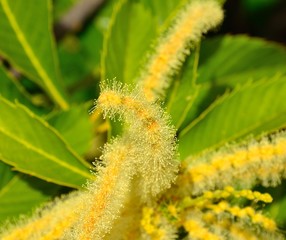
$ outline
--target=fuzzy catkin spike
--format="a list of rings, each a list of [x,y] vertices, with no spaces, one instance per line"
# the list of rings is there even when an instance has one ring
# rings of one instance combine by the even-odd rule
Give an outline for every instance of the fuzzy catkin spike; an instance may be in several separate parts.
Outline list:
[[[113,226],[110,232],[105,236],[104,240],[119,240],[140,239],[140,220],[142,216],[141,210],[142,206],[142,204],[140,204],[140,196],[137,195],[139,194],[133,194],[136,193],[137,186],[132,180],[132,184],[126,200],[124,203],[124,208],[121,213],[120,217],[115,221]]]
[[[188,219],[188,220],[184,222],[184,227],[188,233],[190,237],[190,239],[205,239],[214,240],[218,240],[222,239],[221,237],[209,231],[200,220],[194,219]]]
[[[122,137],[105,146],[102,157],[103,162],[106,166],[99,170],[97,180],[98,181],[92,182],[88,185],[90,196],[86,201],[87,207],[79,213],[79,222],[74,226],[73,230],[66,234],[66,239],[102,239],[111,229],[115,219],[120,215],[121,208],[122,208],[129,191],[131,182],[133,165],[132,159],[134,158],[134,153],[132,147],[128,142],[127,138]]]
[[[112,87],[105,86],[97,102],[97,106],[112,116],[119,113],[129,125],[122,137],[105,146],[101,159],[105,167],[101,166],[98,170],[98,175],[96,181],[88,184],[88,191],[68,196],[64,201],[60,200],[34,218],[13,231],[3,236],[8,240],[18,238],[28,240],[61,239],[101,239],[109,232],[113,225],[116,218],[120,216],[121,210],[126,201],[131,185],[132,178],[136,175],[136,179],[140,181],[142,197],[145,201],[151,199],[159,193],[167,188],[175,178],[178,167],[178,163],[176,160],[176,149],[175,130],[170,126],[168,118],[163,111],[158,105],[147,102],[137,88],[134,92],[130,92],[127,88],[118,83],[113,83]]]
[[[248,236],[251,238],[257,236],[253,239],[272,239],[279,240],[283,238],[282,234],[277,231],[277,227],[274,221],[258,212],[252,207],[242,207],[230,204],[224,200],[218,202],[206,203],[202,206],[187,209],[182,213],[186,216],[183,219],[183,225],[193,239],[212,239],[212,234],[216,235],[218,239],[225,240],[236,238],[240,239],[239,236]],[[232,236],[234,234],[230,228],[235,227],[241,234]],[[204,228],[201,231],[200,228]],[[197,222],[195,225],[194,221]]]
[[[45,209],[38,212],[33,218],[28,220],[22,224],[13,228],[1,236],[1,239],[10,240],[14,240],[18,239],[25,240],[40,240],[63,239],[102,239],[111,228],[114,221],[119,215],[125,199],[128,194],[131,178],[133,174],[132,169],[133,165],[134,154],[131,147],[125,138],[115,139],[112,143],[106,145],[103,152],[102,159],[106,167],[99,168],[99,175],[96,181],[89,183],[88,187],[88,191],[83,191],[76,193],[70,194],[64,199],[60,199],[49,205]]]
[[[246,231],[248,230],[244,228],[243,227],[236,224],[230,224],[230,226],[229,231],[232,238],[252,240],[259,240],[259,236],[256,234],[250,231]]]
[[[252,201],[253,204],[259,202],[270,203],[272,202],[272,198],[270,194],[266,193],[262,193],[255,191],[254,191],[247,189],[240,190],[236,190],[229,186],[228,186],[224,188],[226,189],[221,190],[209,191],[205,191],[201,196],[192,198],[188,196],[184,198],[180,205],[181,209],[185,209],[189,208],[194,207],[198,209],[203,209],[206,205],[219,200],[225,199],[244,198],[248,200]]]
[[[140,175],[139,185],[142,189],[142,199],[145,201],[155,196],[164,190],[170,187],[176,176],[178,170],[177,151],[174,127],[170,125],[170,119],[158,104],[148,102],[138,88],[133,91],[129,91],[127,87],[117,83],[110,85],[102,83],[102,92],[96,103],[97,107],[102,109],[106,116],[114,117],[116,114],[127,123],[128,127],[124,130],[129,136],[129,141],[132,146],[137,148],[136,152],[136,156],[133,162],[138,175]]]
[[[149,239],[156,240],[173,240],[178,239],[178,235],[176,233],[176,229],[161,213],[156,211],[155,209],[147,207],[142,208],[142,218],[140,222],[142,231],[142,239],[151,240]]]
[[[202,156],[195,161],[191,161],[186,170],[185,174],[181,176],[179,182],[186,186],[187,191],[194,195],[198,195],[205,191],[223,187],[229,185],[233,182],[238,182],[245,187],[250,187],[257,183],[261,183],[265,186],[276,186],[286,175],[286,171],[285,167],[286,161],[286,132],[273,135],[271,140],[265,138],[260,141],[254,141],[247,145],[241,146],[234,145],[218,150],[216,154],[210,156],[207,154],[206,156]],[[253,174],[254,171],[257,174]]]
[[[237,206],[231,206],[228,202],[224,201],[221,201],[221,202],[214,204],[207,205],[206,208],[211,209],[212,212],[219,216],[220,215],[229,214],[231,218],[232,217],[235,217],[241,221],[249,222],[253,225],[257,225],[259,226],[268,232],[273,232],[271,233],[276,234],[277,227],[275,222],[271,219],[261,214],[256,212],[254,208],[250,207],[247,207],[241,208]]]
[[[85,206],[85,200],[88,192],[80,191],[82,192],[77,192],[71,193],[64,198],[60,198],[38,210],[34,214],[30,219],[25,219],[18,223],[18,224],[7,229],[0,237],[1,240],[44,240],[59,239],[63,239],[66,231],[67,231],[77,222],[78,218],[77,213],[81,211]]]
[[[221,237],[220,239],[227,240],[231,239],[244,240],[248,240],[271,239],[276,240],[281,239],[281,235],[271,232],[272,233],[259,230],[261,231],[258,232],[256,228],[251,227],[242,222],[235,222],[233,218],[227,219],[229,218],[223,218],[215,216],[215,214],[210,212],[206,212],[208,213],[205,213],[203,217],[202,217],[206,224],[212,228],[212,230],[216,232],[216,233],[220,233]]]
[[[186,56],[189,52],[189,48],[190,44],[194,44],[200,41],[202,34],[215,27],[220,24],[223,18],[223,12],[218,3],[212,0],[205,1],[194,1],[188,4],[179,14],[170,30],[159,40],[154,53],[149,60],[145,69],[142,73],[139,81],[146,97],[148,101],[153,101],[164,94],[165,89],[169,86],[169,80],[172,74],[176,72],[182,64]]]

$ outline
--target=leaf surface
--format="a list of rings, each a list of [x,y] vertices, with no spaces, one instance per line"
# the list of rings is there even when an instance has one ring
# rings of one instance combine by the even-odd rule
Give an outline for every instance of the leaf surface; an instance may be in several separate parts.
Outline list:
[[[30,176],[20,174],[16,174],[6,184],[0,191],[0,222],[9,218],[13,218],[17,217],[21,214],[26,214],[40,204],[48,200],[59,190],[59,186],[40,180]]]
[[[11,170],[11,166],[8,165],[3,162],[0,161],[0,190],[12,179],[15,174]]]
[[[250,134],[259,135],[265,132],[276,130],[286,125],[286,106],[285,102],[286,88],[286,77],[280,77],[273,79],[269,79],[250,84],[223,96],[217,100],[194,121],[180,133],[179,138],[180,143],[179,147],[182,159],[184,159],[190,155],[200,153],[201,151],[208,150],[218,147],[228,142],[237,140]]]
[[[200,91],[200,85],[196,85],[199,53],[198,47],[191,56],[187,57],[186,61],[179,74],[175,77],[174,81],[173,86],[170,87],[171,92],[167,100],[168,111],[172,117],[172,122],[178,130],[183,122],[184,122],[192,107],[194,102]]]
[[[103,79],[112,79],[116,77],[119,81],[130,83],[138,73],[141,62],[156,32],[156,23],[150,12],[140,3],[133,3],[130,1],[120,1],[116,8],[112,18],[110,27],[105,39],[102,58],[102,75]]]
[[[61,185],[79,188],[85,183],[86,179],[90,178],[91,176],[85,162],[77,155],[72,150],[57,132],[44,121],[35,115],[26,108],[19,104],[15,105],[0,97],[0,143],[0,159],[8,164],[13,166],[16,170],[21,171],[54,183]]]
[[[86,153],[90,146],[92,141],[92,123],[89,117],[88,110],[82,105],[77,106],[73,106],[70,110],[66,111],[62,111],[50,117],[47,121],[56,129],[57,129],[62,136],[76,152],[80,155],[82,155]]]
[[[242,86],[250,81],[259,81],[266,78],[270,78],[278,74],[282,75],[286,73],[286,49],[278,45],[259,39],[242,36],[221,36],[203,41],[201,45],[198,70],[197,82],[199,89],[196,99],[192,102],[192,106],[185,115],[185,118],[180,126],[179,131],[183,131],[187,125],[201,114],[204,110],[208,108],[213,101],[224,94],[225,91],[231,91],[238,85]],[[186,84],[186,79],[192,77],[193,67],[183,68],[180,81],[182,85],[185,85],[186,99],[188,96],[188,91],[192,86]],[[176,109],[176,106],[170,106],[171,108]],[[191,58],[195,55],[191,52]]]
[[[0,39],[0,54],[6,58],[17,68],[23,73],[28,76],[44,89],[45,89],[55,102],[64,109],[68,109],[68,104],[62,87],[60,81],[58,64],[55,52],[54,41],[51,32],[52,25],[51,12],[51,0],[44,0],[40,1],[34,0],[27,1],[17,0],[10,1],[6,0],[0,0]]]
[[[19,90],[14,82],[9,77],[7,73],[3,67],[1,65],[0,67],[0,94],[6,98],[10,100],[19,99],[23,99],[23,95],[22,94]]]

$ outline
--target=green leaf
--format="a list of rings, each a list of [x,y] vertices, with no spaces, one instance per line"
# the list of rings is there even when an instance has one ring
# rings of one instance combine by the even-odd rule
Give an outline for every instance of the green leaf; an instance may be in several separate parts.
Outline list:
[[[70,9],[76,4],[77,0],[59,0],[61,1],[55,0],[57,1],[53,1],[53,16],[55,20],[55,21],[59,21],[60,17],[61,17]]]
[[[284,210],[286,206],[286,197],[283,198],[278,201],[274,201],[276,202],[272,204],[271,205],[269,209],[269,213],[272,219],[276,219],[275,220],[278,224],[279,229],[281,227],[283,227],[285,230],[286,222],[286,214]],[[284,190],[283,188],[282,192]]]
[[[71,35],[64,38],[61,42],[58,53],[60,62],[61,64],[61,68],[65,85],[70,88],[78,82],[84,79],[88,74],[89,70],[87,69],[86,62],[82,53],[82,47],[79,39],[75,36]]]
[[[79,188],[85,183],[86,179],[91,177],[89,170],[84,164],[88,164],[78,156],[71,149],[55,130],[46,123],[23,106],[19,104],[15,105],[0,97],[0,108],[1,112],[0,117],[0,159],[12,166],[17,170],[43,179],[61,185]]]
[[[157,1],[151,0],[140,0],[140,2],[150,9],[152,13],[157,20],[159,25],[163,26],[163,28],[168,27],[162,25],[167,25],[171,22],[168,21],[175,16],[176,16],[176,11],[180,10],[186,6],[185,5],[197,0],[176,0],[178,1],[170,0],[155,0]],[[215,0],[219,3],[223,5],[223,3],[227,0]]]
[[[66,111],[59,112],[49,118],[48,121],[53,127],[57,129],[62,136],[75,151],[80,155],[85,154],[90,147],[92,139],[92,124],[89,118],[88,110],[84,106],[80,105],[81,106],[73,106],[70,110]]]
[[[102,51],[104,34],[108,31],[110,20],[111,22],[111,17],[114,7],[118,1],[116,0],[109,0],[108,4],[104,4],[100,9],[96,15],[93,21],[89,24],[85,30],[79,37],[80,43],[81,43],[82,55],[84,56],[86,64],[88,69],[94,73],[99,73],[100,69],[100,63]]]
[[[25,175],[17,174],[10,179],[2,189],[0,189],[0,223],[8,218],[15,218],[22,214],[26,214],[40,204],[50,199],[59,190],[59,186]]]
[[[102,79],[112,79],[115,77],[120,81],[128,83],[131,83],[138,72],[142,58],[145,54],[156,32],[156,22],[149,11],[140,3],[133,3],[129,1],[121,1],[116,7],[112,18],[110,27],[105,39],[102,58]]]
[[[18,88],[17,87],[14,81],[8,75],[2,66],[0,64],[0,94],[6,98],[10,100],[19,99],[19,100],[24,98],[22,94]]]
[[[58,62],[55,54],[54,43],[51,32],[52,23],[51,12],[51,4],[50,0],[44,0],[40,1],[34,0],[27,1],[17,0],[10,1],[6,0],[0,0],[0,39],[0,54],[6,58],[23,73],[27,75],[49,93],[49,94],[53,99],[61,108],[66,109],[68,108],[68,104],[65,98],[64,92],[60,82],[58,70]]]
[[[0,190],[13,178],[14,174],[15,173],[11,171],[11,167],[3,162],[0,161]]]
[[[86,24],[83,31],[78,35],[67,36],[60,42],[59,49],[59,58],[64,82],[68,89],[71,96],[71,100],[74,102],[85,102],[98,96],[99,89],[98,86],[98,82],[100,78],[100,60],[103,43],[103,36],[108,28],[108,24],[110,20],[114,3],[117,0],[109,0],[108,4],[104,4],[96,14],[94,19]],[[56,8],[64,3],[68,4],[66,0],[62,1],[56,1]],[[70,5],[75,0],[68,0]]]
[[[273,76],[273,71],[271,70],[275,67],[275,71],[279,70],[284,73],[286,72],[285,68],[282,67],[286,64],[286,49],[276,44],[259,39],[247,37],[248,36],[222,36],[207,40],[202,43],[200,58],[198,83],[203,83],[211,81],[226,83],[224,79],[229,76],[233,77],[243,73],[246,78],[248,72],[249,74],[247,79],[242,79],[238,77],[234,80],[228,82],[229,86],[238,83],[246,83],[249,79],[256,80],[261,79],[261,71],[264,70],[265,77]]]
[[[286,107],[285,103],[286,85],[286,77],[281,77],[277,79],[268,79],[264,81],[260,81],[241,88],[225,95],[216,101],[185,129],[180,133],[179,138],[180,143],[179,147],[182,159],[184,159],[190,155],[218,147],[228,142],[237,140],[250,134],[257,135],[278,129],[286,125]]]
[[[222,95],[225,91],[234,89],[236,85],[243,85],[250,81],[258,81],[264,78],[270,78],[278,73],[282,74],[286,74],[286,50],[280,46],[260,39],[251,38],[244,36],[222,36],[202,41],[199,63],[197,83],[199,86],[199,91],[197,96],[180,127],[180,132],[192,121],[197,117],[217,98]],[[194,68],[190,67],[183,70],[181,84],[185,84],[186,77],[191,76]]]
[[[142,0],[141,2],[151,9],[153,15],[156,17],[159,24],[163,24],[168,17],[169,17],[171,12],[178,7],[178,5],[183,1],[165,0],[155,0],[157,1],[149,0]]]
[[[199,47],[194,51],[193,55],[187,58],[185,63],[179,75],[175,78],[173,86],[170,88],[171,92],[169,98],[167,99],[168,111],[172,117],[172,122],[178,130],[181,125],[185,120],[192,107],[195,100],[199,94],[200,86],[196,84],[198,63],[199,55]]]
[[[32,111],[37,113],[40,112],[33,103],[33,101],[30,94],[24,89],[22,85],[21,86],[17,80],[16,80],[11,76],[10,76],[4,68],[0,66],[0,95],[11,101],[17,100],[18,101],[31,109]]]
[[[285,190],[286,184],[285,180],[283,180],[278,186],[274,187],[270,187],[264,188],[258,187],[258,191],[263,192],[267,191],[272,197],[273,201],[270,205],[266,207],[265,211],[271,219],[275,220],[279,229],[285,229],[286,225],[286,213],[284,210],[286,206],[286,198],[284,188]]]
[[[71,98],[74,102],[84,102],[94,98],[98,89],[98,85],[100,68],[99,69],[100,61],[100,54],[102,47],[102,39],[103,37],[101,32],[99,32],[94,21],[88,25],[83,33],[79,37],[75,36],[69,36],[64,38],[61,42],[58,53],[59,53],[59,57],[62,68],[63,79],[66,86],[69,90]]]

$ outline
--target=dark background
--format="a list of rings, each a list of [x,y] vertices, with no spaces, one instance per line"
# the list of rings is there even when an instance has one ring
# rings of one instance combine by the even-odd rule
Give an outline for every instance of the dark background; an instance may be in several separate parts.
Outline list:
[[[225,11],[225,18],[224,23],[220,31],[221,33],[238,34],[248,34],[246,35],[261,37],[265,39],[278,42],[286,46],[286,0],[227,0],[224,7]]]

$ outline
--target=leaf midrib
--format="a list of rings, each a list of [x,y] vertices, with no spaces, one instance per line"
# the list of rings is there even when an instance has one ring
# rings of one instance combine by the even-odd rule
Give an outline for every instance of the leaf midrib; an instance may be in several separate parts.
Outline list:
[[[52,82],[50,78],[33,51],[20,28],[17,21],[12,12],[7,1],[8,0],[1,0],[2,8],[3,6],[3,11],[11,25],[12,28],[19,42],[22,46],[24,51],[28,57],[28,58],[39,75],[52,96],[63,109],[68,109],[68,104],[58,91],[56,87],[52,84]]]
[[[265,125],[273,121],[281,116],[286,114],[285,110],[283,113],[275,114],[271,115],[268,120],[264,121],[260,121],[249,126],[245,129],[242,131],[237,132],[237,133],[230,136],[202,150],[201,150],[194,154],[194,156],[200,155],[203,152],[210,152],[219,147],[222,146],[227,143],[230,142],[235,141],[233,140],[238,139],[238,142],[242,140],[239,138],[241,138],[248,135],[257,129],[258,129],[264,125]],[[268,132],[276,131],[275,130],[276,128],[273,128]],[[284,125],[279,126],[281,127],[286,126]],[[185,159],[189,157],[190,156],[186,157],[185,158]],[[258,134],[258,136],[260,135],[262,134]],[[279,129],[279,127],[278,128],[276,129]]]
[[[85,172],[66,163],[62,161],[53,155],[50,154],[40,149],[35,147],[28,142],[21,139],[13,135],[6,131],[2,128],[0,128],[0,132],[1,132],[8,137],[13,140],[19,143],[28,149],[29,149],[42,156],[43,156],[53,162],[72,171],[85,177],[86,178],[90,178],[90,175]]]

